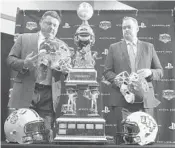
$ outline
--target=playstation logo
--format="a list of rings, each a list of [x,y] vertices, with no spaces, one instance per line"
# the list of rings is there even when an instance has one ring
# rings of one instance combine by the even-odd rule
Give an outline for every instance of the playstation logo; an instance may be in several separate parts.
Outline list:
[[[103,51],[102,54],[107,55],[108,55],[109,50],[108,49],[104,49],[104,53]]]
[[[101,111],[104,113],[109,113],[110,111],[108,107],[106,105],[104,110]]]
[[[70,27],[69,23],[65,23],[63,27],[62,25],[62,28],[70,28]]]
[[[171,126],[169,126],[169,129],[174,130],[175,130],[175,122],[174,124],[172,121]]]
[[[168,63],[168,65],[164,67],[167,69],[173,69],[173,67],[171,63]]]
[[[142,21],[141,24],[139,27],[142,28],[146,28],[146,26]]]

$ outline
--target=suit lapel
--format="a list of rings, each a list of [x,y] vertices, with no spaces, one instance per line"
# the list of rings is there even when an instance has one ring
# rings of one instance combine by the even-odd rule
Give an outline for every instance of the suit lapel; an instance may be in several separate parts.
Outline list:
[[[139,62],[141,59],[143,53],[143,49],[141,48],[143,48],[142,43],[139,39],[137,45],[137,50],[136,63],[136,69],[137,71]]]
[[[38,52],[38,40],[39,34],[37,33],[35,33],[30,36],[31,38],[30,39],[32,44],[32,48],[31,49],[34,53],[35,54],[39,53]]]
[[[121,47],[122,51],[122,55],[124,59],[124,61],[126,61],[131,71],[131,65],[129,55],[127,50],[127,46],[125,41],[122,41]]]

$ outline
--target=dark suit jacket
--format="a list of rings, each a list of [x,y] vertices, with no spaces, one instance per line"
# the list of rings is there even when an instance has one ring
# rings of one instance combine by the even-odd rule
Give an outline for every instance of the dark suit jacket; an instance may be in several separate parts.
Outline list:
[[[109,101],[109,105],[116,106],[124,106],[131,105],[126,102],[119,89],[114,83],[114,79],[116,75],[124,71],[127,71],[130,75],[131,71],[131,66],[127,49],[127,46],[125,40],[118,42],[110,45],[109,52],[106,59],[105,64],[104,72],[103,74],[106,80],[110,81],[112,85],[112,87],[116,90],[111,93],[111,95]],[[151,70],[153,74],[152,76],[153,80],[159,80],[163,75],[163,70],[157,55],[154,48],[153,44],[146,42],[138,40],[137,47],[136,67],[136,71],[137,70],[145,68],[151,69]],[[154,89],[152,83],[153,82],[149,82],[149,92],[146,93],[144,99],[144,107],[147,108],[152,108],[157,106],[160,102],[155,98],[154,93]]]
[[[7,59],[7,61],[10,66],[13,70],[17,71],[17,75],[14,79],[13,91],[12,92],[11,97],[8,104],[8,107],[15,108],[22,108],[29,107],[31,103],[33,95],[35,82],[36,79],[35,74],[35,69],[24,73],[21,72],[23,68],[24,62],[24,60],[28,54],[29,54],[33,51],[35,56],[38,52],[38,33],[27,33],[19,36],[12,48]],[[61,91],[61,83],[58,78],[54,77],[52,79],[52,91],[54,112],[55,111],[59,100],[59,96],[61,95],[60,89]],[[57,39],[60,43],[65,43],[61,41]],[[56,74],[58,75],[56,76],[60,75],[62,74]]]

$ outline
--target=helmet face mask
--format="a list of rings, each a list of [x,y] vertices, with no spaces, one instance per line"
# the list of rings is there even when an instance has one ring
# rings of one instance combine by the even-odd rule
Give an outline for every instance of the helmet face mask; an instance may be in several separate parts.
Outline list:
[[[82,24],[76,31],[74,38],[74,42],[77,46],[79,49],[80,50],[84,47],[86,47],[88,45],[92,46],[95,42],[95,37],[94,33],[92,29],[89,25],[85,24]]]
[[[47,137],[45,135],[45,127],[44,122],[40,121],[36,121],[38,122],[33,122],[27,123],[24,127],[24,132],[26,135],[27,136],[23,136],[23,141],[21,141],[25,144],[38,143],[46,142],[45,141]]]
[[[7,143],[8,142],[13,142],[21,144],[41,143],[45,143],[47,141],[47,137],[46,132],[44,121],[34,110],[25,108],[21,108],[23,109],[19,109],[11,113],[6,120],[4,125],[4,129]]]
[[[123,132],[121,133],[122,137],[122,138],[125,144],[134,144],[145,145],[154,143],[157,135],[158,130],[158,126],[156,122],[153,117],[146,113],[141,111],[137,111],[137,112],[132,113],[126,117],[126,118],[123,122],[122,120]]]
[[[124,132],[123,135],[124,133],[123,139],[126,144],[128,143],[129,144],[136,144],[135,140],[133,139],[138,139],[137,134],[139,133],[139,129],[137,124],[135,123],[130,122],[129,124],[129,122],[125,122],[125,124],[123,126],[124,131],[122,132]]]
[[[39,122],[33,121],[35,122],[30,122],[26,124],[24,128],[24,132],[27,134],[29,134],[34,132],[35,133],[39,133],[44,131],[45,130],[44,123],[45,122]]]
[[[90,36],[86,37],[81,37],[83,36],[79,35],[76,37],[78,38],[77,42],[77,46],[78,46],[80,50],[84,48],[82,47],[85,47],[90,44]]]

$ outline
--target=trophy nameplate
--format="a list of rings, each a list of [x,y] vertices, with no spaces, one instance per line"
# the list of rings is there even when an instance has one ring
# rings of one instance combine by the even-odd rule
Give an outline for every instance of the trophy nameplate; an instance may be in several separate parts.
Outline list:
[[[69,83],[84,84],[97,83],[96,79],[97,77],[97,71],[94,69],[70,69],[70,71],[69,71],[67,80],[64,82]]]
[[[70,117],[70,118],[61,117],[56,120],[56,136],[55,141],[69,143],[81,143],[79,142],[86,143],[105,143],[106,141],[105,134],[104,136],[105,130],[105,120],[102,118],[95,118],[97,117],[91,118],[80,118],[76,117],[74,118]]]

